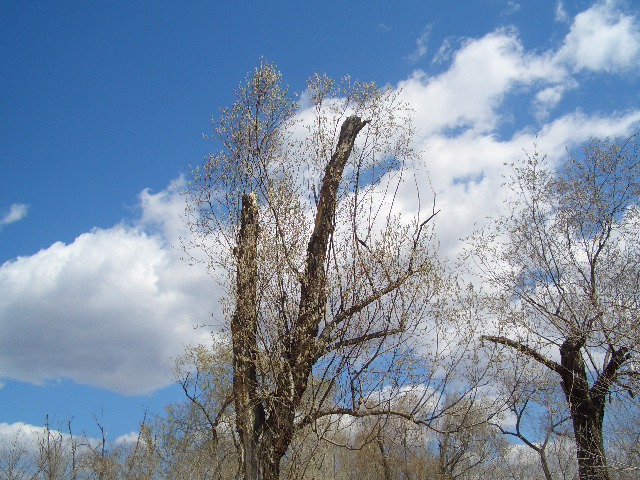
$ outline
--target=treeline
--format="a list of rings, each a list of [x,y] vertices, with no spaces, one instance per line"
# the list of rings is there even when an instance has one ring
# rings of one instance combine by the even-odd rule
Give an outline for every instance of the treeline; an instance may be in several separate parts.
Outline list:
[[[290,479],[342,480],[415,479],[542,479],[546,477],[536,452],[522,443],[515,443],[487,422],[476,423],[483,416],[472,410],[463,418],[447,418],[439,425],[449,430],[440,432],[398,419],[380,419],[344,424],[326,424],[318,431],[310,429],[299,436],[282,462],[281,478]],[[98,479],[109,480],[132,479],[225,479],[242,478],[233,418],[221,419],[219,432],[213,435],[208,423],[197,407],[189,402],[168,406],[166,415],[151,418],[142,426],[139,438],[115,444],[107,439],[73,435],[71,424],[47,426],[36,436],[19,435],[3,439],[0,451],[0,477],[9,480],[44,479]],[[606,454],[611,462],[611,478],[616,480],[637,479],[640,462],[637,440],[638,425],[611,425],[612,442]],[[557,431],[545,446],[549,472],[552,479],[573,479],[578,475],[572,433],[568,431]]]

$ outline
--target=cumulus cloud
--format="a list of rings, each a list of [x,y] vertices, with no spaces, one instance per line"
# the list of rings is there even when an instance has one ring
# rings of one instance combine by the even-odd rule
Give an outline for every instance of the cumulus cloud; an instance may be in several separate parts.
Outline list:
[[[46,443],[47,433],[60,449],[70,454],[72,448],[76,448],[78,453],[89,452],[90,448],[94,449],[101,446],[102,439],[87,436],[84,434],[80,437],[70,434],[68,430],[60,430],[61,425],[55,426],[37,426],[21,422],[9,423],[1,422],[0,427],[0,455],[5,455],[4,461],[10,455],[17,466],[21,464],[24,469],[29,469],[36,464],[38,458],[41,453],[40,449],[43,439]],[[135,444],[138,439],[138,433],[132,432],[118,437],[110,444],[115,446],[127,444]],[[69,429],[72,425],[64,425]]]
[[[43,427],[39,427],[20,422],[9,424],[3,421],[0,425],[0,445],[10,443],[16,439],[24,441],[25,440],[35,447],[37,440],[42,434],[44,430]]]
[[[418,111],[417,121],[423,133],[433,133],[447,129],[464,128],[472,128],[479,133],[493,131],[500,119],[498,108],[505,96],[518,86],[530,86],[540,82],[560,81],[565,73],[546,57],[525,53],[517,32],[513,29],[500,29],[479,39],[469,40],[454,54],[451,66],[447,71],[434,77],[427,76],[423,71],[417,71],[408,79],[398,85],[412,101]]]
[[[28,210],[28,205],[19,203],[15,203],[10,206],[9,212],[0,218],[0,229],[5,226],[23,219],[27,216]]]
[[[114,441],[114,444],[119,445],[134,444],[138,442],[140,436],[138,432],[132,432],[118,436]]]
[[[482,133],[494,131],[498,123],[509,118],[499,109],[504,108],[503,99],[518,89],[520,94],[531,92],[530,110],[534,118],[541,123],[568,93],[580,86],[574,75],[584,71],[618,74],[637,69],[640,64],[640,23],[637,17],[623,13],[615,1],[611,0],[595,5],[576,16],[571,25],[570,30],[558,49],[539,52],[525,51],[516,28],[501,28],[480,38],[462,40],[460,48],[454,50],[452,38],[446,38],[431,61],[442,64],[451,60],[450,68],[442,74],[432,77],[419,70],[415,71],[410,78],[400,84],[414,100],[428,107],[418,123],[429,131],[435,130],[473,128]],[[563,3],[559,1],[556,6],[556,19],[568,19]],[[423,41],[421,35],[418,44]]]
[[[144,394],[171,383],[172,359],[181,353],[184,344],[202,341],[208,336],[202,329],[194,329],[195,325],[212,323],[211,313],[217,311],[215,285],[203,270],[185,265],[168,232],[175,232],[183,200],[173,189],[153,194],[146,190],[141,195],[141,217],[135,226],[117,225],[109,229],[96,229],[81,235],[69,244],[59,242],[35,254],[7,262],[0,267],[0,333],[0,377],[40,384],[52,380],[68,378],[80,383],[109,389],[126,394]]]
[[[562,48],[558,52],[557,57],[559,61],[565,62],[575,71],[587,70],[597,72],[616,72],[637,69],[640,64],[640,24],[637,17],[625,14],[619,10],[617,2],[608,0],[592,7],[576,16]]]
[[[580,110],[570,111],[558,116],[551,115],[566,95],[580,90],[580,79],[574,76],[574,67],[587,68],[603,75],[617,74],[627,65],[640,47],[636,33],[638,26],[637,18],[620,13],[614,2],[596,4],[576,17],[567,35],[558,48],[545,51],[528,51],[524,47],[515,28],[501,28],[482,37],[465,40],[454,50],[451,38],[447,38],[433,60],[442,63],[450,61],[449,67],[442,73],[432,76],[419,69],[396,86],[403,97],[415,109],[417,134],[414,148],[422,154],[429,173],[427,181],[417,182],[423,199],[435,193],[437,206],[443,213],[436,218],[436,228],[445,256],[454,257],[461,247],[460,239],[482,224],[508,194],[501,187],[510,170],[504,165],[524,158],[523,148],[532,153],[534,144],[553,161],[567,154],[567,149],[583,143],[591,137],[624,136],[638,129],[640,122],[640,113],[638,109],[606,114],[590,114]],[[512,105],[529,105],[530,123],[518,122],[518,129],[511,132],[504,128],[512,119]],[[603,40],[602,50],[596,50],[594,63],[588,64],[581,50],[599,39]],[[415,188],[408,183],[399,195],[406,199],[416,195]],[[605,53],[619,47],[619,42],[627,43],[621,52],[605,60]],[[557,11],[564,10],[560,2]]]

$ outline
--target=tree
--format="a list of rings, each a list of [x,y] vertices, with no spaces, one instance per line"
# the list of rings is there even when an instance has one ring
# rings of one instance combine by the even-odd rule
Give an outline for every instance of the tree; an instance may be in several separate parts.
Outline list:
[[[507,212],[498,215],[489,226],[470,237],[470,252],[493,293],[487,304],[489,310],[498,323],[495,335],[485,335],[483,339],[528,357],[554,373],[562,389],[571,418],[576,444],[580,479],[609,479],[604,449],[603,422],[607,397],[611,395],[633,395],[637,390],[637,347],[640,337],[638,315],[640,292],[640,227],[639,221],[640,167],[635,136],[622,141],[593,140],[584,147],[582,155],[570,155],[555,172],[536,152],[521,166],[515,166]]]
[[[488,478],[492,473],[491,468],[497,458],[503,458],[506,445],[499,436],[497,430],[491,425],[490,421],[495,414],[494,405],[489,402],[485,405],[480,401],[473,401],[465,399],[449,410],[438,422],[439,431],[437,431],[435,441],[437,450],[438,470],[438,478],[453,480],[467,478]]]
[[[18,432],[11,436],[4,435],[0,437],[0,474],[3,479],[10,480],[26,480],[35,476],[34,469],[34,458],[30,454],[28,446],[26,442]]]
[[[559,396],[563,395],[553,373],[526,356],[516,357],[511,356],[509,368],[503,370],[501,377],[502,396],[507,398],[507,412],[515,421],[514,426],[506,426],[499,422],[493,423],[502,434],[518,439],[538,456],[545,480],[556,478],[574,478],[578,468],[575,459],[575,448],[567,447],[565,439],[574,436],[570,431],[569,416],[565,402]]]
[[[613,397],[608,403],[604,430],[605,434],[608,464],[612,472],[612,478],[618,480],[625,480],[638,477],[640,470],[640,407],[637,396],[633,399]]]
[[[417,328],[422,327],[429,303],[445,286],[429,246],[431,211],[428,218],[403,216],[394,193],[403,179],[405,162],[417,161],[410,147],[412,133],[409,110],[390,89],[379,90],[374,84],[352,83],[347,79],[338,83],[316,74],[308,82],[306,94],[297,102],[290,98],[275,67],[264,61],[235,92],[236,100],[215,123],[215,137],[222,147],[195,170],[188,188],[189,220],[195,242],[206,251],[208,264],[227,289],[229,324],[232,348],[233,402],[244,479],[278,479],[281,462],[296,432],[311,427],[322,418],[341,415],[364,416],[390,413],[403,385],[417,383],[411,372],[424,367],[416,362]],[[412,410],[400,412],[410,417]]]

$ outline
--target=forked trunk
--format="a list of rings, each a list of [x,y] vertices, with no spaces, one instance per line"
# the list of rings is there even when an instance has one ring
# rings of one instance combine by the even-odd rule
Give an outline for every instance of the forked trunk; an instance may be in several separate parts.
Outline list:
[[[259,389],[258,367],[258,303],[257,296],[259,211],[256,196],[251,193],[242,196],[241,222],[236,251],[236,308],[231,321],[233,353],[233,391],[236,415],[236,429],[240,438],[241,464],[244,480],[275,480],[279,478],[280,462],[293,440],[295,412],[300,405],[315,359],[315,344],[319,326],[326,303],[326,255],[328,243],[333,233],[338,190],[344,169],[359,131],[369,122],[352,115],[344,121],[335,151],[325,170],[314,228],[308,244],[304,278],[301,282],[300,307],[291,337],[284,348],[288,350],[280,359],[282,372],[276,383],[275,391],[267,393],[269,401],[265,402],[264,393]]]

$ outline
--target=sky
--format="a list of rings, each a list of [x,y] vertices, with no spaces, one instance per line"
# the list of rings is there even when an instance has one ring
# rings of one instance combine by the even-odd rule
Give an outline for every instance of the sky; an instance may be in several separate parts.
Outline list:
[[[467,235],[498,206],[506,163],[517,162],[536,148],[556,161],[593,137],[624,136],[640,130],[640,9],[632,0],[580,1],[487,0],[433,1],[216,2],[118,1],[69,2],[0,0],[0,374],[0,435],[42,426],[47,414],[53,426],[72,420],[77,433],[97,434],[96,420],[105,426],[112,441],[135,432],[146,411],[161,414],[164,404],[184,398],[173,378],[174,361],[188,344],[208,341],[210,329],[197,326],[223,324],[216,286],[205,270],[187,265],[181,258],[180,239],[185,234],[179,185],[216,145],[210,138],[212,116],[233,101],[233,90],[263,57],[277,64],[292,92],[304,92],[306,78],[315,72],[379,83],[398,90],[415,111],[416,148],[426,168],[420,188],[435,196],[440,213],[435,227],[443,255],[454,259]],[[415,192],[406,191],[404,206],[412,208]]]

